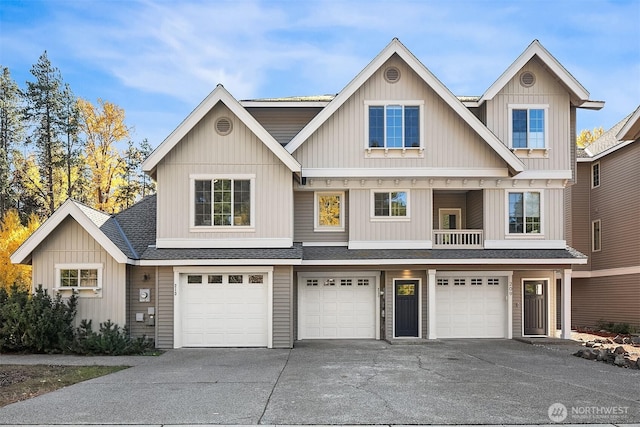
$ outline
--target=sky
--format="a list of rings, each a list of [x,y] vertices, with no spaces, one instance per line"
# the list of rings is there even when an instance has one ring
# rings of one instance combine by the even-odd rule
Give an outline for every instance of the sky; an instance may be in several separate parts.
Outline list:
[[[606,131],[640,105],[640,0],[501,0],[351,1],[183,0],[179,1],[115,0],[0,0],[0,66],[7,67],[20,87],[33,80],[30,70],[44,51],[76,95],[95,103],[100,98],[124,108],[133,141],[147,140],[156,148],[220,82],[237,99],[337,94],[396,36],[455,95],[482,95],[535,38],[590,92],[590,98],[607,102],[601,111],[578,110],[577,131],[602,126]]]

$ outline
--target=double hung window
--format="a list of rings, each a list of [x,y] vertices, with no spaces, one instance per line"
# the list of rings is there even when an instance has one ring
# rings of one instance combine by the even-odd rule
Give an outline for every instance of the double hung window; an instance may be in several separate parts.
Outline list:
[[[368,105],[367,116],[368,121],[367,140],[367,148],[403,149],[412,148],[422,148],[421,103],[416,102],[409,104],[400,104]]]
[[[511,130],[510,134],[511,140],[511,147],[515,149],[542,149],[547,148],[546,135],[546,106],[533,106],[529,107],[523,106],[510,106],[510,110],[511,116],[510,120]]]
[[[203,179],[197,178],[193,179],[193,210],[192,225],[196,227],[249,227],[253,225],[253,179],[248,177],[217,177]]]

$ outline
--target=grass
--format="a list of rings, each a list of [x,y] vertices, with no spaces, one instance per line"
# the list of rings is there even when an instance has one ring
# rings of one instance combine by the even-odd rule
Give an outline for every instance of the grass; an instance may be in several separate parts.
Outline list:
[[[44,365],[0,365],[0,407],[16,402],[27,399],[53,391],[66,386],[119,371],[128,368],[124,366],[66,366]]]

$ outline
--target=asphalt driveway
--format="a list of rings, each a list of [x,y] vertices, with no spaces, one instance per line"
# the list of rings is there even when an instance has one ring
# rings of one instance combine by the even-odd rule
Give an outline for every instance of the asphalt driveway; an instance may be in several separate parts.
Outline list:
[[[355,424],[547,424],[551,422],[548,412],[551,405],[562,403],[567,409],[566,423],[640,423],[640,371],[633,371],[573,357],[569,353],[576,348],[563,346],[547,348],[506,340],[452,340],[420,345],[393,345],[379,341],[315,341],[297,343],[293,350],[240,349],[190,349],[172,350],[159,357],[136,358],[132,368],[62,389],[39,397],[0,408],[0,424]],[[19,356],[0,356],[0,363],[20,363]],[[69,359],[74,362],[99,363],[100,359]],[[48,360],[42,355],[42,363],[61,363],[66,359]],[[125,365],[129,359],[119,359]]]

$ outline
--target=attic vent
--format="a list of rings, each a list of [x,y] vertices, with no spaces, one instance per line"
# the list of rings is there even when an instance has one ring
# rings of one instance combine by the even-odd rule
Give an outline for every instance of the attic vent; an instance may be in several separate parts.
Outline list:
[[[389,67],[384,70],[384,77],[387,82],[391,83],[395,83],[399,81],[400,79],[400,73],[399,69],[393,66]]]
[[[533,72],[526,71],[520,75],[520,84],[524,87],[530,87],[534,85],[536,80],[535,74],[531,73]]]
[[[215,122],[215,126],[216,132],[220,135],[224,136],[229,134],[232,130],[232,124],[231,120],[225,117],[221,117]]]

